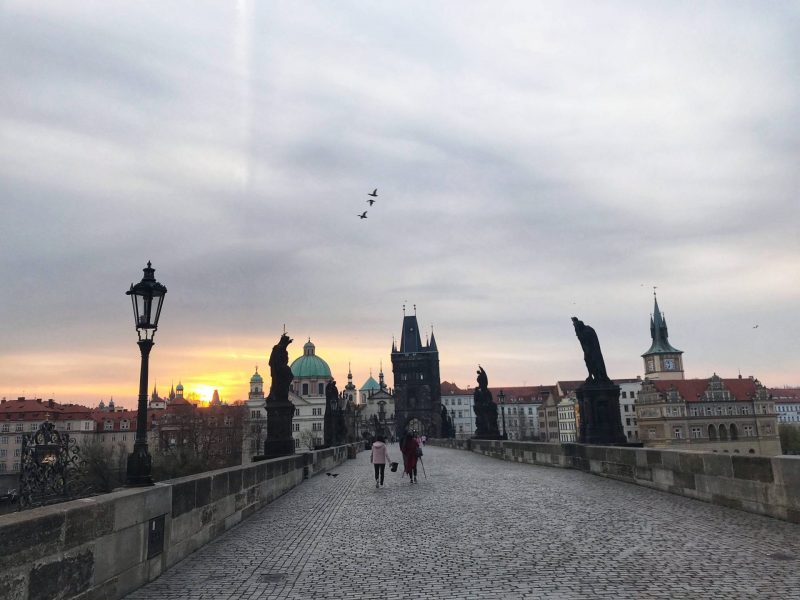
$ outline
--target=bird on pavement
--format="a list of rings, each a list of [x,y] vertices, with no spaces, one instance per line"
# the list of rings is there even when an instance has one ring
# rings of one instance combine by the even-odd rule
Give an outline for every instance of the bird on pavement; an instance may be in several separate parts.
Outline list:
[[[358,215],[360,219],[366,219],[367,217],[367,211],[365,210],[362,214]]]
[[[369,196],[376,197],[378,196],[377,192],[377,188],[375,188],[372,193],[368,193]]]

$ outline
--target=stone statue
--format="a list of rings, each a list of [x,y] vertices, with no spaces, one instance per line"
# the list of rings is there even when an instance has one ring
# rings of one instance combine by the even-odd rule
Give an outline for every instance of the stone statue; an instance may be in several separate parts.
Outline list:
[[[295,445],[292,435],[292,421],[294,413],[294,406],[289,399],[289,390],[293,377],[288,358],[288,346],[293,341],[285,332],[273,348],[269,361],[271,380],[270,392],[265,402],[265,409],[267,413],[267,435],[264,444],[264,453],[263,458],[274,458],[293,454],[295,450]]]
[[[289,366],[287,346],[294,341],[284,332],[277,344],[273,347],[269,362],[271,377],[271,385],[269,397],[275,400],[284,400],[288,401],[288,394],[289,388],[293,379],[293,374]]]
[[[611,382],[607,374],[598,338],[595,330],[591,327],[586,325],[576,317],[572,317],[574,328],[584,353],[584,359],[589,375],[586,380],[587,383]]]
[[[326,385],[325,389],[326,401],[326,405],[324,417],[324,442],[326,446],[337,445],[339,435],[337,429],[338,422],[337,415],[339,411],[338,401],[339,395],[335,380],[331,379]]]
[[[477,380],[478,386],[474,392],[474,409],[476,416],[476,427],[475,438],[482,439],[499,439],[499,431],[497,423],[497,407],[493,400],[492,395],[488,387],[488,378],[483,368],[479,365]]]

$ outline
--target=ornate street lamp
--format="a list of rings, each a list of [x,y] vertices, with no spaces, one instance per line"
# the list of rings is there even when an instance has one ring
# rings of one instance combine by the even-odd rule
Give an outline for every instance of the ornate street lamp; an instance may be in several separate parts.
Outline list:
[[[128,456],[127,467],[127,486],[148,486],[153,484],[151,476],[152,460],[148,450],[147,437],[147,401],[149,356],[167,288],[154,279],[154,270],[148,261],[141,283],[131,284],[130,290],[125,293],[131,297],[141,357],[140,379],[136,435],[133,452]]]
[[[504,440],[508,440],[506,428],[505,413],[505,395],[502,389],[498,392],[498,400],[500,404],[501,408],[502,420],[503,431],[502,438]]]

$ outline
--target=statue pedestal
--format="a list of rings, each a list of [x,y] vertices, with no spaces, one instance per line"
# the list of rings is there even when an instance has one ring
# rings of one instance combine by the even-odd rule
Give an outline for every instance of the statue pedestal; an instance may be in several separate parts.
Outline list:
[[[274,400],[268,396],[265,405],[265,409],[267,413],[267,436],[264,445],[264,458],[268,459],[295,454],[295,443],[291,433],[292,420],[295,408],[289,400]]]
[[[623,445],[627,443],[621,421],[619,405],[619,397],[620,387],[610,382],[590,382],[582,385],[576,391],[579,408],[580,427],[578,439],[578,443],[602,445]]]

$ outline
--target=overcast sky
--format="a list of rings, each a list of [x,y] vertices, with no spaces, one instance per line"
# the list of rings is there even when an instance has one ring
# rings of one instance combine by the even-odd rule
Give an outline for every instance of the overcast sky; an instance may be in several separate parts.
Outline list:
[[[297,357],[309,335],[342,387],[350,360],[357,386],[382,363],[391,386],[391,337],[400,335],[403,303],[437,336],[442,379],[473,386],[478,362],[486,369],[491,386],[534,385],[587,376],[570,318],[575,314],[597,330],[611,377],[642,375],[655,285],[673,345],[683,351],[687,377],[754,375],[770,386],[799,384],[800,222],[800,9],[796,2],[254,2],[5,2],[0,3],[0,397],[35,396],[92,404],[110,397],[132,408],[137,394],[139,358],[127,289],[150,259],[168,292],[151,360],[151,378],[162,391],[181,380],[189,391],[219,388],[224,401],[244,398],[256,363],[268,375],[267,359],[284,326],[295,339],[289,357]],[[371,208],[366,194],[377,186],[379,197]]]

